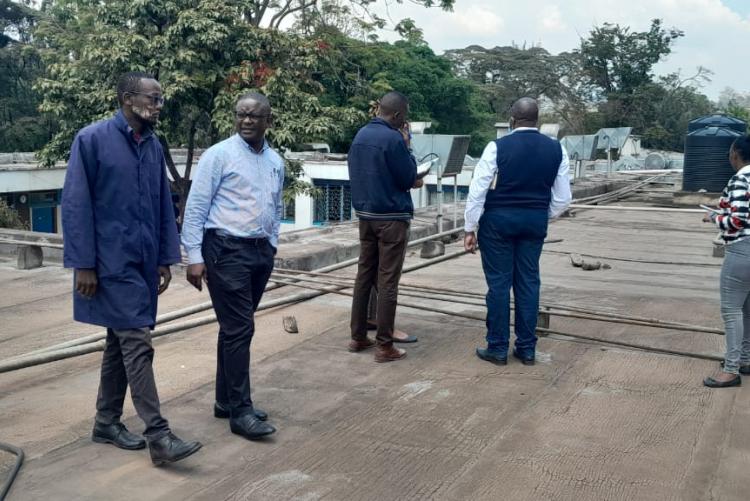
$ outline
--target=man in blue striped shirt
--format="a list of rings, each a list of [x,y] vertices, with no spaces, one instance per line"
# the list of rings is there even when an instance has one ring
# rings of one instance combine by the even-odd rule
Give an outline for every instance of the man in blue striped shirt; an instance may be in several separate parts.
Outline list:
[[[254,331],[254,313],[260,301],[274,264],[282,212],[282,192],[284,177],[284,159],[265,141],[265,131],[272,124],[270,103],[266,97],[257,93],[243,95],[236,103],[235,114],[236,134],[206,150],[199,161],[188,198],[183,225],[182,239],[189,261],[187,280],[200,291],[206,280],[220,328],[218,336],[215,417],[230,418],[230,430],[253,441],[276,432],[275,428],[266,422],[267,414],[254,406],[251,397],[249,370],[250,359],[249,350]]]

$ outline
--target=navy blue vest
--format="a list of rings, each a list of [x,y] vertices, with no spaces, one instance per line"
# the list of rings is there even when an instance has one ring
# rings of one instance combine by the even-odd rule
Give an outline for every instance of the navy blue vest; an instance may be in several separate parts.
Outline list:
[[[496,140],[498,176],[496,188],[488,191],[484,206],[485,210],[508,207],[538,209],[548,210],[551,198],[551,189],[557,175],[562,158],[562,150],[559,142],[544,135],[535,130],[520,130]]]

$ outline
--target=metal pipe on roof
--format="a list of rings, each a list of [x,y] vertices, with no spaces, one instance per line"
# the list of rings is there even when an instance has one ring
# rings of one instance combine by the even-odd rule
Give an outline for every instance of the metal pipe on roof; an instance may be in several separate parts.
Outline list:
[[[61,250],[63,249],[63,246],[64,245],[41,241],[32,241],[4,238],[0,237],[0,244],[17,245],[23,245],[50,248]]]
[[[657,207],[635,206],[624,206],[602,205],[570,204],[572,205],[568,206],[572,209],[589,209],[610,210],[631,211],[654,212],[688,213],[705,213],[706,211],[702,209],[679,208]]]
[[[627,194],[654,182],[658,178],[663,177],[663,175],[657,175],[621,188],[620,189],[600,194],[573,200],[573,203],[578,204],[585,203],[590,204],[606,202],[606,201],[618,199]]]
[[[676,324],[655,319],[629,318],[618,315],[592,311],[577,312],[573,309],[540,304],[544,312],[554,316],[566,317],[613,323],[644,326],[664,329],[725,335],[723,330],[688,324]],[[448,302],[455,304],[463,304],[481,307],[485,306],[483,298],[477,297],[475,301],[468,301],[454,295],[452,291],[430,291],[410,292],[411,287],[399,284],[399,296],[423,298],[423,299]],[[342,278],[334,281],[315,278],[303,278],[296,275],[280,273],[273,273],[271,280],[280,284],[289,285],[285,280],[291,279],[315,284],[334,285],[342,285],[347,288],[353,288],[353,283]],[[436,297],[441,295],[449,297]]]
[[[106,331],[82,337],[29,352],[24,355],[34,355],[85,344],[105,339],[106,335]],[[212,303],[208,301],[161,315],[156,318],[157,325],[212,309]],[[407,248],[415,246],[428,241],[449,236],[464,231],[460,228],[454,229],[413,240],[407,243]],[[321,273],[335,270],[350,266],[357,263],[359,258],[357,257],[314,270]],[[266,287],[265,291],[275,290],[281,286],[273,284]]]
[[[660,319],[597,311],[590,309],[556,304],[552,303],[540,302],[540,307],[547,313],[558,316],[603,321],[608,321],[627,324],[648,326],[673,330],[679,330],[724,335],[724,330],[679,322],[664,321]],[[403,289],[422,292],[417,297],[480,306],[484,306],[485,295],[481,293],[474,293],[445,288],[415,285],[402,281],[399,285],[399,295],[412,296],[414,295],[404,293]],[[347,281],[352,282],[355,278],[321,273],[282,269],[280,273],[274,271],[274,275],[281,276],[292,274],[298,280],[306,280],[298,277],[301,274],[336,278],[340,281]],[[475,298],[477,302],[466,302],[457,300],[456,298]],[[450,295],[449,299],[433,297],[437,295]],[[335,283],[323,281],[319,283]],[[433,296],[424,296],[429,293]]]
[[[18,356],[0,362],[0,373],[8,372],[78,356],[104,350],[105,343],[104,338],[83,344],[70,346],[64,348],[37,353]],[[336,285],[325,288],[316,288],[308,292],[304,292],[268,301],[262,301],[256,311],[259,311],[302,301],[329,293],[337,293],[345,287]],[[152,331],[152,338],[160,337],[169,334],[212,323],[216,321],[216,316],[212,314]],[[430,259],[404,268],[403,273],[409,272],[464,255],[468,252],[464,250]],[[283,285],[294,285],[293,281]]]
[[[703,353],[664,349],[636,343],[629,343],[620,341],[606,340],[594,337],[557,331],[546,328],[537,327],[537,331],[550,334],[591,341],[602,344],[607,344],[638,349],[651,352],[709,360],[723,361],[723,357],[718,355]],[[399,301],[397,305],[442,314],[486,322],[486,317],[460,312],[456,312],[433,307],[428,307],[411,303]],[[316,289],[317,287],[289,282],[285,284],[297,287]],[[353,294],[344,292],[340,291],[330,291],[336,294],[350,296]],[[551,338],[557,340],[563,339]]]

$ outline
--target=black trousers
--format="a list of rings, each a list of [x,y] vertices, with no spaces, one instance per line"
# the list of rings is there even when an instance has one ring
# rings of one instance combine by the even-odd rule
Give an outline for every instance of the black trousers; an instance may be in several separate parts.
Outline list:
[[[247,239],[218,235],[214,230],[208,230],[204,237],[202,252],[207,271],[208,287],[220,328],[217,347],[216,401],[230,408],[231,417],[238,417],[253,411],[250,380],[250,345],[255,330],[254,313],[260,301],[274,265],[274,250],[267,239]]]
[[[134,407],[146,426],[144,436],[151,440],[159,438],[170,431],[167,420],[162,417],[152,367],[154,352],[151,342],[150,328],[120,330],[108,329],[105,348],[102,361],[100,383],[96,405],[97,409],[96,420],[103,424],[113,424],[120,421],[126,391],[129,384]]]

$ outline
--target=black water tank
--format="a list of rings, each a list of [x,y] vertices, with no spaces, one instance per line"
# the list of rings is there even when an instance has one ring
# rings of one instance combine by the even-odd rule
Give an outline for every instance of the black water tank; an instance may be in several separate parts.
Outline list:
[[[721,127],[728,128],[743,134],[747,131],[747,123],[730,115],[716,114],[704,116],[690,121],[688,125],[688,132],[692,132],[707,127]]]
[[[686,136],[683,178],[683,190],[695,192],[702,189],[712,193],[718,193],[722,191],[730,178],[735,174],[728,160],[730,148],[735,139],[743,135],[740,131],[724,127],[705,127],[701,129],[691,132]]]

